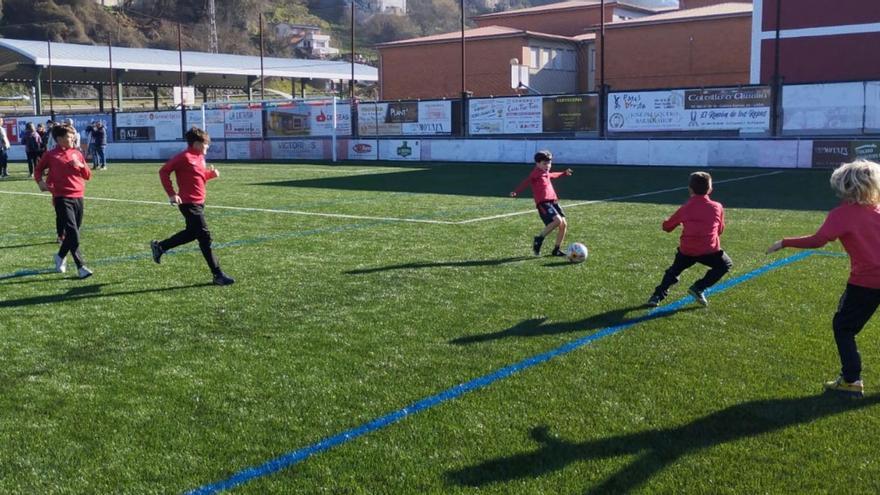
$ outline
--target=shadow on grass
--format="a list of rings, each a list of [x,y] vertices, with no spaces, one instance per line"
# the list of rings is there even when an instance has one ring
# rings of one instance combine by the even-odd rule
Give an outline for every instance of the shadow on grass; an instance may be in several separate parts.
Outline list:
[[[645,309],[645,305],[637,305],[628,307],[616,309],[588,317],[583,320],[545,324],[546,318],[537,318],[525,320],[510,328],[500,331],[491,333],[459,337],[450,341],[451,344],[464,345],[516,337],[535,337],[585,331],[628,324],[633,324],[669,316],[677,313],[704,309],[698,306],[691,306],[665,311],[657,311],[640,316],[631,318],[625,317],[629,312],[639,309]]]
[[[212,282],[190,285],[128,291],[104,292],[103,288],[111,284],[95,284],[82,286],[73,288],[63,293],[50,295],[45,295],[0,301],[0,308],[23,307],[36,305],[75,301],[87,299],[114,297],[163,292],[202,287],[213,286]]]
[[[503,198],[528,175],[531,169],[528,165],[476,164],[420,164],[392,172],[278,181],[249,184],[259,186],[330,189],[334,190],[431,194]],[[694,169],[687,167],[624,167],[590,166],[576,167],[573,177],[553,181],[564,207],[567,202],[604,200],[626,197],[626,202],[679,205],[688,199],[687,186],[689,173]],[[756,208],[802,210],[827,210],[839,203],[827,186],[829,171],[804,170],[748,179],[727,184],[727,180],[770,173],[768,169],[719,169],[711,171],[716,182],[713,198],[729,208]],[[521,201],[510,201],[509,211],[526,208],[530,201],[528,192],[523,192]]]
[[[597,485],[588,489],[586,493],[627,493],[637,489],[670,464],[690,454],[725,443],[759,435],[810,422],[826,417],[873,406],[880,402],[880,395],[874,395],[858,400],[827,394],[796,398],[751,401],[726,408],[676,428],[661,429],[604,438],[578,443],[554,438],[545,425],[531,429],[531,437],[541,446],[531,452],[495,459],[447,473],[449,483],[465,486],[478,487],[492,483],[507,482],[524,478],[535,478],[563,468],[574,462],[623,456],[637,456],[635,460]]]
[[[52,244],[57,244],[57,241],[46,241],[44,242],[40,242],[24,244],[14,245],[0,246],[0,250],[11,249],[24,248],[28,247],[45,245]]]
[[[411,263],[395,265],[366,269],[354,270],[343,272],[347,274],[366,274],[394,270],[415,269],[445,267],[466,267],[489,266],[494,266],[532,259],[534,257],[524,256],[512,257],[496,259],[458,261],[415,263]]]

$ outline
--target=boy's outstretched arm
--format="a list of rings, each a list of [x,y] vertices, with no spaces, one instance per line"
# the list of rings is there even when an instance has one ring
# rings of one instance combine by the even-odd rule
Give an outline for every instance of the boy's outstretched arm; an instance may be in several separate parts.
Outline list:
[[[682,219],[681,208],[679,208],[674,214],[662,223],[662,229],[666,232],[671,232],[681,223]]]

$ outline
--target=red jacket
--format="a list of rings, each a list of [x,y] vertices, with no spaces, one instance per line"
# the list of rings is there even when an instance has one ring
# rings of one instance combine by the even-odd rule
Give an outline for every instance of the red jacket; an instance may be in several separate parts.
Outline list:
[[[159,173],[161,182],[166,192],[170,197],[175,194],[170,175],[174,171],[179,191],[177,193],[182,203],[188,203],[201,204],[205,202],[206,196],[205,183],[209,180],[218,177],[217,172],[206,168],[204,155],[189,148],[169,159],[160,169]]]
[[[694,195],[669,218],[662,225],[663,231],[672,232],[679,224],[683,225],[679,249],[682,254],[689,256],[699,256],[714,253],[721,250],[720,237],[725,227],[723,206],[719,203],[711,200],[708,195]]]
[[[840,240],[851,261],[850,284],[868,288],[880,289],[880,205],[862,205],[851,203],[844,203],[830,211],[823,224],[813,236],[783,239],[783,247],[812,248],[819,248],[831,241]]]
[[[44,172],[49,171],[45,181],[54,197],[75,198],[83,198],[85,189],[85,182],[91,178],[91,172],[81,152],[74,148],[63,148],[57,146],[44,154],[36,166],[34,173],[34,179],[38,184],[43,178]],[[78,168],[73,165],[76,161],[83,166]]]
[[[538,204],[548,201],[557,201],[558,197],[552,184],[550,179],[555,179],[567,175],[563,172],[550,172],[542,169],[536,166],[529,175],[529,176],[520,183],[513,192],[518,193],[522,191],[530,185],[534,196],[535,203]]]

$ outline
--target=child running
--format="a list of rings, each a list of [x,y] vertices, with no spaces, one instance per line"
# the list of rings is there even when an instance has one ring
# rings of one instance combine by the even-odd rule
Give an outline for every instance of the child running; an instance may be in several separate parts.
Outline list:
[[[863,397],[862,365],[855,338],[872,316],[880,303],[880,217],[880,165],[865,159],[840,166],[833,172],[830,181],[831,187],[842,200],[841,205],[831,210],[819,230],[812,236],[783,239],[775,242],[768,250],[768,254],[789,247],[810,249],[822,247],[829,242],[839,239],[850,258],[851,265],[850,276],[833,318],[832,326],[841,364],[840,375],[834,380],[825,383],[825,389],[859,397]]]
[[[163,254],[176,247],[198,239],[200,249],[213,275],[214,284],[223,286],[232,284],[236,281],[224,273],[212,251],[212,238],[207,226],[204,214],[204,205],[206,197],[206,181],[219,177],[219,172],[212,166],[205,168],[205,155],[210,144],[210,136],[204,130],[194,127],[184,134],[189,148],[169,159],[159,171],[160,180],[172,205],[177,205],[185,220],[185,229],[162,241],[151,240],[152,259],[158,264]],[[174,172],[179,192],[175,192],[170,176]]]
[[[712,190],[712,177],[707,172],[695,172],[690,175],[689,184],[690,199],[662,224],[662,229],[667,232],[671,232],[679,225],[683,225],[679,246],[672,266],[667,269],[661,281],[645,305],[655,308],[665,299],[671,286],[678,282],[680,273],[697,263],[710,267],[704,277],[694,283],[687,291],[703,306],[708,306],[704,291],[720,280],[732,267],[732,259],[721,249],[720,237],[725,227],[723,206],[709,197]]]
[[[515,197],[527,187],[531,186],[538,213],[545,226],[541,233],[534,237],[532,248],[534,256],[539,256],[544,239],[554,230],[558,228],[555,246],[551,254],[555,256],[566,256],[560,248],[565,238],[567,227],[567,223],[564,212],[558,202],[558,197],[552,184],[551,180],[572,175],[572,169],[569,168],[562,172],[550,172],[552,165],[552,153],[547,150],[541,150],[534,155],[535,167],[526,179],[521,182],[509,195]]]
[[[58,125],[51,128],[56,146],[45,154],[36,165],[34,177],[40,190],[51,192],[53,197],[53,203],[56,214],[56,226],[61,226],[63,231],[63,240],[58,252],[54,257],[56,271],[60,273],[66,272],[66,256],[70,252],[78,269],[78,275],[81,280],[90,276],[94,273],[85,266],[83,256],[79,248],[80,244],[79,231],[82,225],[84,209],[83,199],[85,188],[85,182],[91,178],[91,173],[80,150],[72,147],[73,129],[66,125]]]

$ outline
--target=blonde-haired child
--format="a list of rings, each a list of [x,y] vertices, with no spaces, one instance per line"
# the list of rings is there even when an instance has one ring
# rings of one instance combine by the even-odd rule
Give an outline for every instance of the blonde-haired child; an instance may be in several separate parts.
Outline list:
[[[830,182],[832,188],[842,200],[842,204],[830,211],[824,223],[814,235],[796,238],[786,238],[775,242],[766,252],[771,253],[786,247],[807,248],[818,248],[834,240],[840,240],[851,261],[850,277],[833,319],[833,330],[841,362],[841,372],[838,378],[825,384],[826,389],[840,392],[859,397],[863,396],[863,382],[861,378],[861,361],[855,338],[872,316],[880,303],[880,208],[880,165],[865,159],[844,165],[833,171]]]

